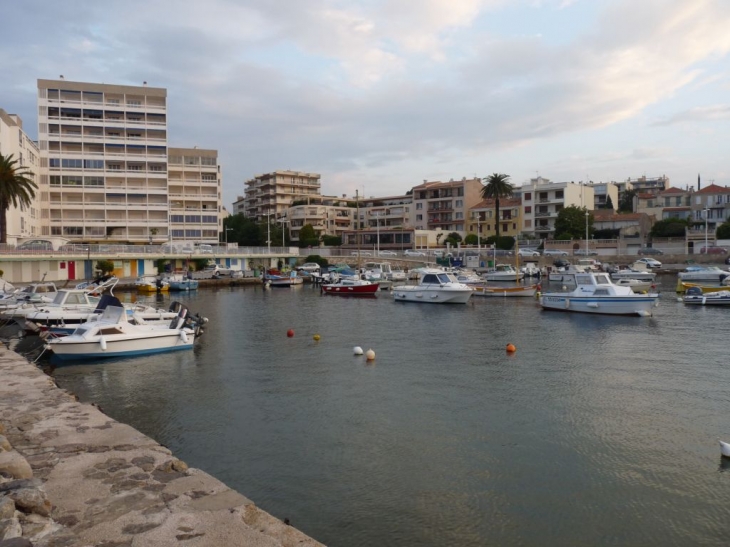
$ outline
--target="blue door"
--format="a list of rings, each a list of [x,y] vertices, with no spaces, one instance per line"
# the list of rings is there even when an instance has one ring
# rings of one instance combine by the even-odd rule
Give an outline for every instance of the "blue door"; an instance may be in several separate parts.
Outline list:
[[[138,260],[137,262],[137,266],[138,276],[142,276],[145,274],[144,267],[145,261],[143,260]]]

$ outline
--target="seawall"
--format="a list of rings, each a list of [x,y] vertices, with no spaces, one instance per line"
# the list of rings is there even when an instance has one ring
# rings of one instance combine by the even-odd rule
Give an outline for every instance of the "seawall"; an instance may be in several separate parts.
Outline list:
[[[14,537],[13,545],[32,545],[38,547],[234,546],[317,546],[321,544],[284,522],[257,508],[253,502],[201,470],[188,467],[166,448],[133,428],[109,418],[96,406],[79,402],[74,396],[56,386],[54,380],[33,364],[10,350],[0,347],[0,545]]]

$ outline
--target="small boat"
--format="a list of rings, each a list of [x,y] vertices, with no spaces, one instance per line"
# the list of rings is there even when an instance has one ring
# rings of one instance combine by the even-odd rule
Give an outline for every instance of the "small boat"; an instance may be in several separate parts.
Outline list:
[[[539,302],[543,309],[598,314],[652,316],[651,312],[658,300],[658,294],[635,294],[630,287],[615,285],[610,279],[607,273],[584,272],[575,275],[576,288],[569,292],[555,292],[543,293],[540,297]]]
[[[631,288],[633,292],[637,293],[650,291],[649,290],[654,287],[653,283],[651,281],[647,281],[631,278],[624,277],[613,282],[618,286],[626,286]]]
[[[168,283],[168,287],[169,291],[185,291],[194,290],[198,289],[199,285],[199,280],[189,278],[182,274],[175,274],[173,275],[169,276],[165,279]]]
[[[724,441],[719,441],[721,451],[721,455],[724,457],[730,458],[730,443],[722,442]]]
[[[264,281],[272,287],[289,287],[302,284],[304,283],[303,277],[299,276],[296,270],[287,273],[283,273],[276,269],[269,269],[264,277]]]
[[[527,262],[519,269],[524,275],[526,277],[541,277],[542,273],[540,269],[536,263],[532,262]]]
[[[321,285],[321,293],[344,296],[359,296],[374,295],[380,288],[380,283],[376,281],[371,281],[365,280],[348,278],[342,278],[332,283],[326,283]]]
[[[4,296],[0,301],[0,310],[5,310],[15,308],[23,304],[32,303],[49,303],[53,301],[58,291],[56,285],[52,282],[43,282],[33,283]]]
[[[730,278],[726,278],[719,286],[711,285],[703,285],[696,283],[688,282],[684,282],[679,278],[676,290],[677,293],[683,293],[687,290],[692,287],[696,287],[700,288],[703,293],[716,292],[726,290],[730,287]]]
[[[158,276],[150,275],[144,275],[137,278],[135,282],[135,286],[138,292],[146,293],[169,292],[169,284],[163,279]]]
[[[199,316],[191,317],[184,305],[169,324],[149,324],[138,318],[133,322],[128,321],[125,309],[120,306],[108,306],[97,320],[87,322],[81,325],[69,336],[49,340],[47,348],[51,350],[55,361],[81,360],[142,355],[188,349],[192,349],[195,338],[202,333],[202,327],[208,320]]]
[[[498,264],[492,269],[487,271],[483,276],[487,281],[495,281],[514,282],[522,280],[524,278],[524,274],[518,271],[510,264]]]
[[[679,279],[684,282],[689,281],[712,281],[717,283],[721,283],[730,276],[730,271],[724,270],[715,266],[699,267],[701,266],[688,266],[683,272],[679,272],[678,275]]]
[[[470,286],[459,282],[452,276],[442,270],[434,269],[424,269],[417,285],[404,285],[393,288],[392,293],[395,301],[412,302],[466,304],[474,292]]]
[[[654,282],[656,278],[656,273],[647,269],[645,263],[635,262],[631,267],[622,267],[610,274],[611,278],[615,281],[623,279],[634,279],[642,281]]]
[[[538,284],[534,284],[527,286],[516,286],[512,287],[500,286],[491,286],[483,285],[474,287],[474,296],[481,296],[504,297],[533,297],[536,295],[538,288]]]
[[[567,266],[551,269],[548,274],[548,281],[554,282],[573,283],[575,280],[575,274],[587,272],[585,268],[571,264]]]
[[[682,299],[685,304],[702,305],[715,305],[726,306],[730,305],[730,290],[726,290],[704,293],[700,287],[689,287]]]

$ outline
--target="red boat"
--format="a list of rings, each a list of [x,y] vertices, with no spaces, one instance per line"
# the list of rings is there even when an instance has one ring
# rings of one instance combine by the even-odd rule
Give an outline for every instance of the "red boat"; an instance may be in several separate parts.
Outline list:
[[[321,286],[322,292],[326,294],[351,296],[369,295],[373,295],[379,290],[379,284],[376,282],[372,282],[363,280],[341,279],[337,283],[325,284]]]

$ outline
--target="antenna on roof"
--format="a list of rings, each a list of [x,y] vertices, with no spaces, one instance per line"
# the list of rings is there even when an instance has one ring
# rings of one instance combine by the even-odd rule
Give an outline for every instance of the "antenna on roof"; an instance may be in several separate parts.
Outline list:
[[[59,78],[62,80],[64,80],[64,75],[60,75]]]

